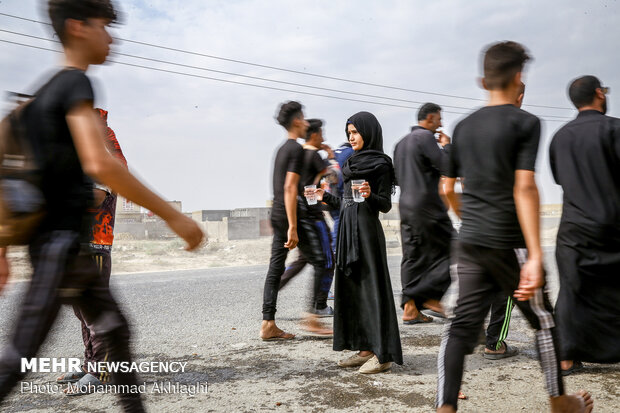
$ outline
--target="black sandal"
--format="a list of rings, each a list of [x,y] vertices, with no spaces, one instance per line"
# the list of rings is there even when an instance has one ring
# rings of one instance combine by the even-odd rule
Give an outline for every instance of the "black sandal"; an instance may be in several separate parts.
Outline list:
[[[568,369],[564,370],[561,370],[562,377],[563,376],[567,376],[582,370],[584,369],[584,366],[582,362],[578,361],[573,361],[573,365]]]

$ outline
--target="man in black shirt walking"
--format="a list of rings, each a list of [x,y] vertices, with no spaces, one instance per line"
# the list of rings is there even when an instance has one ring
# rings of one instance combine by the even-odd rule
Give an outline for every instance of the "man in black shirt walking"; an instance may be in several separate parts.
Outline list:
[[[186,241],[188,250],[197,248],[205,236],[196,223],[175,209],[136,179],[106,148],[103,131],[93,109],[94,91],[86,72],[90,66],[105,63],[112,40],[106,28],[117,19],[111,0],[48,0],[48,10],[52,25],[64,48],[64,67],[36,93],[25,117],[26,134],[32,145],[42,172],[41,190],[45,199],[46,216],[28,245],[33,272],[13,334],[0,359],[0,404],[25,374],[20,368],[21,360],[34,358],[50,330],[62,304],[76,305],[90,328],[105,344],[109,357],[107,361],[131,364],[129,327],[106,283],[99,274],[90,251],[81,246],[89,241],[92,222],[87,211],[93,200],[93,180],[149,209],[164,219],[173,230]],[[118,372],[111,375],[123,409],[127,412],[144,412],[140,393],[131,391],[138,382],[134,370]],[[6,283],[8,275],[5,250],[0,248],[0,292]]]
[[[274,163],[273,178],[273,191],[274,195],[271,220],[274,233],[269,267],[264,286],[263,307],[263,320],[259,336],[265,341],[294,339],[294,335],[283,331],[276,326],[275,319],[277,296],[281,278],[285,269],[285,262],[288,252],[298,246],[302,255],[314,266],[314,291],[319,291],[322,276],[326,269],[325,257],[322,252],[320,241],[313,222],[298,206],[306,206],[299,195],[299,185],[304,166],[304,148],[295,140],[305,136],[309,124],[304,118],[301,103],[291,101],[281,105],[276,121],[287,130],[288,138],[278,149]]]
[[[563,211],[557,238],[556,256],[560,279],[560,290],[556,306],[556,316],[562,346],[561,353],[563,375],[569,374],[582,368],[581,361],[601,363],[616,363],[620,361],[620,119],[606,116],[608,88],[603,87],[595,76],[583,76],[573,81],[569,88],[570,99],[579,111],[578,117],[563,127],[555,134],[550,147],[550,162],[555,181],[563,187]]]
[[[437,404],[438,412],[455,412],[462,375],[465,355],[471,354],[477,342],[478,334],[492,301],[499,291],[515,296],[517,304],[532,327],[536,328],[536,342],[553,412],[591,412],[593,402],[587,392],[574,396],[564,395],[552,308],[543,289],[545,283],[539,234],[539,199],[534,172],[540,132],[540,122],[538,118],[514,106],[521,86],[521,73],[526,61],[530,59],[522,45],[512,42],[503,42],[492,45],[485,52],[483,85],[489,93],[489,104],[470,115],[458,124],[454,132],[445,188],[446,194],[452,205],[454,201],[454,184],[457,177],[462,177],[465,181],[462,199],[462,223],[456,260],[459,286],[459,294],[455,314],[442,341],[438,358],[438,387]]]
[[[396,145],[394,153],[394,167],[400,191],[399,209],[401,221],[401,238],[403,253],[401,268],[403,324],[413,324],[431,322],[432,318],[419,312],[423,307],[442,312],[439,301],[450,285],[450,244],[454,230],[445,205],[439,194],[439,186],[441,175],[445,175],[450,138],[441,132],[439,145],[434,135],[441,125],[441,107],[433,103],[426,103],[418,110],[418,124]]]

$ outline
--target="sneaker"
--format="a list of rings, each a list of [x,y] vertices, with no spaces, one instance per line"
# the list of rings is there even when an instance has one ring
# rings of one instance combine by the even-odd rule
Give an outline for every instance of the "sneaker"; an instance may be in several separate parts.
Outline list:
[[[332,307],[330,306],[326,306],[325,308],[321,309],[316,309],[316,308],[312,310],[312,314],[314,314],[320,317],[333,317],[334,315],[334,311]]]
[[[373,374],[381,372],[390,369],[392,366],[392,362],[380,363],[376,355],[375,355],[360,367],[359,372],[363,374]]]
[[[364,357],[358,355],[358,353],[356,353],[351,356],[345,359],[338,361],[338,366],[343,367],[356,367],[364,365],[368,360],[370,360],[373,356],[372,354]]]

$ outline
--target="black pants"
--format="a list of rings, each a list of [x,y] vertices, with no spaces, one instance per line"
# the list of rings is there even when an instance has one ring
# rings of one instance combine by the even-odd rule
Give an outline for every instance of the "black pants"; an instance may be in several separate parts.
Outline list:
[[[274,210],[272,213],[271,221],[274,233],[269,267],[264,286],[263,303],[263,320],[275,320],[277,297],[281,278],[285,270],[285,263],[287,255],[289,251],[284,245],[287,241],[288,237],[288,222],[285,213]],[[301,253],[314,268],[314,281],[313,292],[319,292],[323,275],[326,270],[326,262],[321,246],[320,238],[315,226],[313,220],[302,217],[298,217],[297,229],[299,240],[298,247]],[[300,208],[298,208],[298,215],[300,212]]]
[[[490,312],[491,312],[489,324],[486,330],[486,347],[490,350],[499,350],[502,344],[505,340],[508,334],[512,310],[515,304],[513,298],[507,295],[503,292],[499,292],[496,296],[491,306]]]
[[[0,402],[8,395],[11,390],[25,375],[21,370],[21,358],[33,358],[44,341],[63,303],[77,306],[87,322],[105,343],[110,361],[131,361],[129,346],[130,335],[128,325],[110,291],[99,274],[89,251],[80,251],[79,236],[75,231],[55,231],[39,235],[30,246],[30,256],[33,269],[33,275],[23,302],[20,315],[11,341],[0,361]],[[119,393],[120,403],[126,412],[144,412],[140,394]],[[118,385],[134,385],[138,383],[135,373],[118,373],[113,375],[113,382]]]
[[[334,276],[334,255],[331,246],[331,234],[325,220],[315,220],[315,225],[319,236],[322,249],[326,261],[326,265],[321,282],[319,291],[313,290],[309,305],[311,309],[316,309],[320,310],[327,307],[327,300]],[[284,273],[281,278],[279,287],[279,291],[285,286],[304,269],[308,261],[301,252],[298,259],[286,268]]]
[[[104,383],[108,383],[111,377],[110,373],[94,371],[88,368],[90,364],[104,361],[109,357],[106,344],[95,332],[92,327],[88,325],[78,306],[74,305],[73,307],[76,317],[80,320],[83,342],[85,347],[83,368],[89,373],[100,379]],[[104,283],[108,288],[111,274],[111,256],[110,252],[92,252],[92,258],[97,268],[98,272]]]
[[[438,387],[437,406],[450,405],[456,408],[458,395],[462,378],[465,354],[471,354],[477,343],[478,335],[490,306],[499,291],[512,296],[519,283],[521,267],[527,259],[527,251],[523,249],[493,249],[464,243],[460,243],[457,249],[457,272],[459,287],[459,296],[455,310],[455,318],[447,325],[438,356]],[[555,328],[551,304],[542,288],[535,292],[534,297],[527,301],[519,301],[515,302],[532,327],[536,329],[536,343],[548,393],[552,397],[559,396],[564,393]]]
[[[403,309],[406,302],[413,300],[417,308],[421,310],[424,303],[428,300],[441,300],[451,283],[450,268],[450,254],[451,244],[454,232],[452,224],[447,215],[442,219],[424,219],[416,216],[412,213],[401,208],[401,233],[402,247],[401,278],[402,292],[401,305]]]

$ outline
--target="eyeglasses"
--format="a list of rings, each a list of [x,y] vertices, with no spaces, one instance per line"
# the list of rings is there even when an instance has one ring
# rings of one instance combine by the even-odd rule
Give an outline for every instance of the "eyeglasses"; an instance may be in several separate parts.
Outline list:
[[[610,93],[610,88],[608,87],[604,87],[602,86],[598,89],[601,89],[602,93],[606,95]]]

